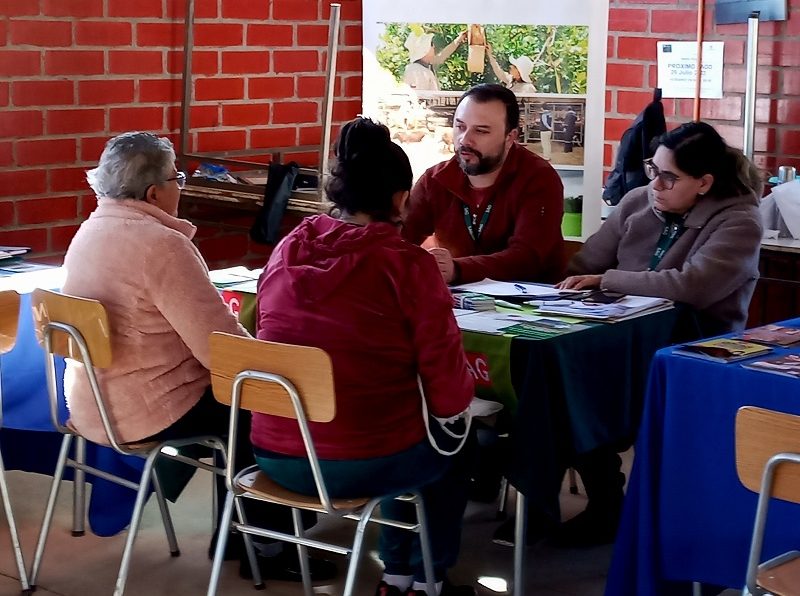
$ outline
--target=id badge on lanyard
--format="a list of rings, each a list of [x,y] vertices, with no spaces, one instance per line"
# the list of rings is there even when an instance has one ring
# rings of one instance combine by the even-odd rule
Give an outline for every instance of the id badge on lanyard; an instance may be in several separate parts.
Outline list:
[[[466,204],[462,204],[465,225],[470,236],[474,242],[478,241],[487,223],[493,207],[493,200],[486,207],[479,223],[477,220],[477,214],[474,215],[470,213],[470,209]]]

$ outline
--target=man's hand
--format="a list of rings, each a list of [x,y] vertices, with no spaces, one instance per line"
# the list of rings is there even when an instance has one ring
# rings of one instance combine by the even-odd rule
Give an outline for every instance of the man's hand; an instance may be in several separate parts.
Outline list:
[[[464,44],[467,40],[468,36],[468,30],[463,30],[456,39],[455,41],[456,41],[458,45]]]
[[[576,276],[571,276],[554,286],[558,289],[571,289],[578,290],[594,288],[599,288],[602,281],[602,275],[580,275]]]
[[[450,251],[444,248],[435,247],[437,248],[430,248],[429,253],[433,255],[436,260],[438,266],[444,280],[448,284],[454,281],[455,277],[455,265]]]

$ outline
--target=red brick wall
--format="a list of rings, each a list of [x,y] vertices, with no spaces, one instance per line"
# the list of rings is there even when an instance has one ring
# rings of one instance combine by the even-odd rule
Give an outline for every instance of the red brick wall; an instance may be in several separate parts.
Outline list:
[[[108,137],[126,130],[149,130],[178,139],[182,82],[185,0],[0,0],[0,244],[30,244],[38,256],[61,256],[79,225],[96,203],[84,180],[84,170],[95,164]],[[324,85],[330,0],[196,0],[195,50],[194,54],[195,98],[191,114],[193,150],[209,151],[319,143],[321,132],[321,101]],[[361,0],[342,0],[342,30],[336,82],[335,122],[350,119],[361,110]],[[234,243],[206,230],[200,230],[199,245],[213,259],[234,260],[251,251],[241,233],[226,233],[237,237]]]
[[[77,226],[95,205],[82,173],[96,162],[106,138],[128,129],[147,129],[177,138],[180,114],[184,0],[0,0],[0,244],[28,244],[41,256],[62,255]],[[319,141],[330,0],[196,0],[195,99],[192,111],[193,148],[203,151],[315,143]],[[608,167],[622,132],[647,101],[656,78],[656,40],[694,39],[696,0],[611,0],[609,35],[604,160]],[[773,169],[777,163],[800,164],[800,72],[792,68],[800,65],[800,0],[788,0],[793,13],[789,22],[762,24],[756,145],[759,164]],[[701,115],[716,124],[731,143],[741,146],[745,25],[715,26],[709,9],[706,39],[726,41],[725,100],[704,100]],[[336,84],[335,121],[352,118],[360,109],[361,73],[361,0],[341,0],[343,25]],[[202,251],[213,259],[235,260],[254,251],[239,233],[203,230],[199,242]],[[692,100],[666,101],[671,124],[691,119]]]
[[[649,100],[657,80],[656,42],[663,40],[696,40],[697,0],[610,0],[606,106],[606,118],[604,162],[606,167],[610,166],[620,137],[635,116]],[[760,23],[755,140],[755,160],[758,165],[774,172],[778,164],[800,165],[800,74],[795,68],[800,65],[800,0],[788,0],[791,18],[784,22]],[[718,100],[704,99],[701,104],[701,118],[714,124],[730,144],[741,148],[743,140],[742,112],[744,101],[745,73],[746,24],[714,25],[713,1],[707,4],[704,35],[707,41],[725,41],[724,98]],[[693,115],[693,100],[689,99],[664,100],[668,123],[674,125],[690,120]]]

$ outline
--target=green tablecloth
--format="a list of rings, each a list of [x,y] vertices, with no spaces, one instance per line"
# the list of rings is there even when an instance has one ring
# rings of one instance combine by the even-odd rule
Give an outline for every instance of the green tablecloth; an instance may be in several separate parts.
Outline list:
[[[563,472],[574,454],[583,453],[604,445],[612,445],[623,450],[632,444],[638,428],[650,362],[656,350],[671,343],[679,311],[673,309],[611,324],[599,324],[579,331],[541,340],[514,338],[511,347],[511,374],[518,401],[511,434],[511,457],[506,472],[509,481],[529,498],[532,504],[554,513],[558,511],[558,498]]]

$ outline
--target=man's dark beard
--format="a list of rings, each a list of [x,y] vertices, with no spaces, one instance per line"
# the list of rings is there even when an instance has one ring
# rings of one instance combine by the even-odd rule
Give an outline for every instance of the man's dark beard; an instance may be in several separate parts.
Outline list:
[[[478,158],[478,162],[473,164],[469,164],[464,161],[461,156],[462,148],[457,152],[459,164],[466,175],[473,176],[482,175],[494,171],[500,165],[505,155],[502,151],[497,154],[487,156],[474,150],[467,151]]]

